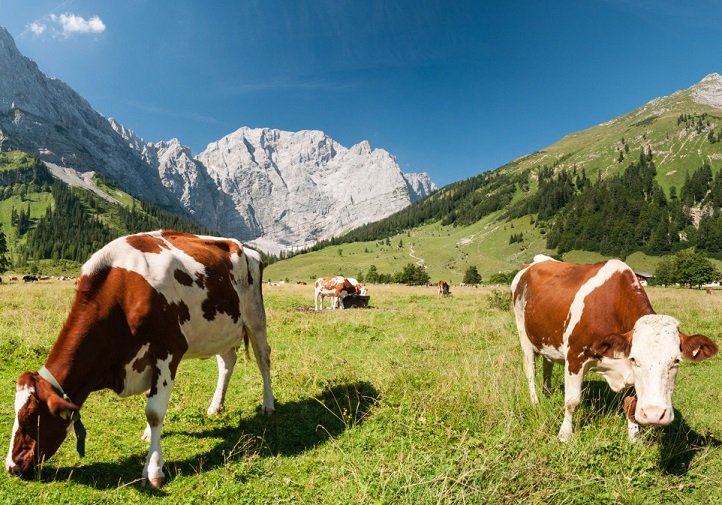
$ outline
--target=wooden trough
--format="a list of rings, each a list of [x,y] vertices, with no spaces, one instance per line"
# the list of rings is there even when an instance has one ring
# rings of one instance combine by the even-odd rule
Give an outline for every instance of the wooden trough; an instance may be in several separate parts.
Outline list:
[[[343,298],[340,302],[343,304],[343,308],[364,308],[368,307],[370,296],[366,295],[350,295]]]

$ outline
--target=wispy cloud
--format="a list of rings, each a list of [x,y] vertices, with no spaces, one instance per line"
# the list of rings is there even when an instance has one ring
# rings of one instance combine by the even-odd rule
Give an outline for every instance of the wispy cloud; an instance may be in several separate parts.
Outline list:
[[[35,37],[50,36],[54,38],[68,38],[79,35],[90,34],[98,34],[102,33],[106,30],[106,26],[99,16],[93,16],[87,19],[81,16],[70,13],[65,13],[61,14],[50,14],[50,15],[35,21],[26,26],[26,31],[32,33]]]
[[[350,82],[323,80],[307,80],[301,79],[295,80],[278,80],[227,84],[222,86],[220,91],[225,94],[230,95],[240,95],[250,93],[258,93],[270,91],[285,90],[329,91],[341,91],[356,88],[362,84],[358,82]]]

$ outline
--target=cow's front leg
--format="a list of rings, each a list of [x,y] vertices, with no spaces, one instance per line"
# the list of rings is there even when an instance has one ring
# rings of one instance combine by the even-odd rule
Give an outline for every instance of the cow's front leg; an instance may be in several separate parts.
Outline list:
[[[584,368],[574,373],[569,371],[569,363],[567,359],[565,363],[565,374],[564,387],[565,391],[564,419],[558,434],[559,441],[565,442],[569,440],[573,433],[573,415],[581,401],[582,382],[584,374]]]
[[[175,372],[171,367],[172,355],[169,354],[166,359],[160,359],[156,361],[152,385],[145,407],[146,418],[150,433],[150,447],[142,475],[145,482],[156,488],[160,488],[165,483],[165,476],[163,472],[164,461],[161,446],[161,431],[172,389]]]
[[[635,418],[635,413],[637,401],[637,397],[633,394],[624,398],[624,412],[627,419],[628,438],[631,443],[633,443],[637,441],[639,430],[639,426]]]
[[[207,411],[208,415],[212,415],[223,411],[225,397],[228,385],[233,372],[237,357],[236,349],[232,348],[222,355],[217,355],[218,371],[218,377],[217,386],[210,405]]]

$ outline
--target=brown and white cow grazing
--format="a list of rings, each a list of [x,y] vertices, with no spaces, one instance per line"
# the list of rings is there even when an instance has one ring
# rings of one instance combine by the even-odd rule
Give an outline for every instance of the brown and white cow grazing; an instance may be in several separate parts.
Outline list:
[[[441,296],[449,296],[450,292],[449,289],[449,285],[446,281],[442,280],[439,280],[437,284],[438,291],[438,295]]]
[[[342,276],[330,276],[323,278],[318,278],[314,283],[314,294],[315,310],[323,310],[323,298],[327,296],[332,297],[331,309],[339,308],[344,309],[341,299],[349,295],[356,293],[356,287],[346,278]]]
[[[161,429],[179,362],[185,358],[217,356],[219,375],[216,390],[207,413],[222,411],[226,389],[236,361],[236,349],[250,340],[263,380],[263,412],[272,413],[275,407],[270,378],[270,351],[266,338],[266,320],[261,291],[262,264],[257,252],[244,248],[236,240],[163,231],[118,238],[95,253],[83,266],[73,307],[43,368],[37,373],[23,372],[18,379],[15,407],[16,416],[5,466],[8,472],[28,476],[38,463],[54,454],[71,428],[82,431],[78,412],[91,392],[107,388],[123,396],[147,392],[145,438],[150,440],[150,448],[142,475],[152,486],[159,487],[164,483],[163,460],[160,441]]]
[[[535,385],[535,355],[540,354],[543,358],[544,392],[550,391],[553,362],[564,362],[565,416],[558,435],[562,442],[573,436],[572,417],[580,402],[583,376],[588,369],[600,373],[616,393],[632,385],[636,394],[625,399],[629,439],[634,441],[639,429],[638,424],[668,425],[673,419],[672,394],[681,357],[696,362],[713,356],[719,350],[715,343],[703,335],[687,335],[679,331],[679,322],[671,316],[655,314],[647,296],[632,270],[622,261],[614,260],[588,265],[582,265],[560,262],[539,254],[516,274],[511,286],[516,321],[523,353],[523,363],[532,402],[538,403]]]

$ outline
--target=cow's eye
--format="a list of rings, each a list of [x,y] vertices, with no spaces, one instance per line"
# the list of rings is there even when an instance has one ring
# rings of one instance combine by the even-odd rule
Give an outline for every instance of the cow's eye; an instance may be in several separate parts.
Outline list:
[[[678,358],[676,359],[675,359],[672,366],[678,366],[680,362],[680,359]]]
[[[637,366],[637,363],[635,358],[634,357],[630,357],[629,360],[632,365]]]

